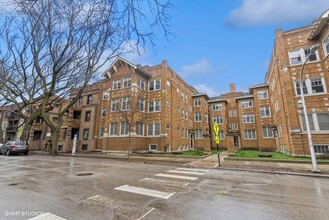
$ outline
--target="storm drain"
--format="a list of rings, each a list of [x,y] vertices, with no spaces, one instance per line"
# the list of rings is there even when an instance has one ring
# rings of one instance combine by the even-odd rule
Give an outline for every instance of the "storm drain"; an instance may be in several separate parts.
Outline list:
[[[75,174],[78,176],[89,176],[94,174],[90,172],[83,172],[85,173],[81,173]]]
[[[17,183],[12,183],[8,184],[8,186],[15,186],[19,184]]]

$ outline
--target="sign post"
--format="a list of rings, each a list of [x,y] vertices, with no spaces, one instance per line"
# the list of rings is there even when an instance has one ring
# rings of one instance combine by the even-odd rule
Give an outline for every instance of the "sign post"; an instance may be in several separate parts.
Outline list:
[[[72,151],[72,155],[75,155],[76,150],[77,138],[77,134],[74,134],[73,144]]]
[[[213,128],[215,135],[215,139],[217,147],[217,151],[218,159],[219,167],[220,165],[220,160],[219,151],[219,147],[218,145],[220,141],[219,138],[218,134],[219,136],[219,127],[217,123],[218,122],[215,122]]]

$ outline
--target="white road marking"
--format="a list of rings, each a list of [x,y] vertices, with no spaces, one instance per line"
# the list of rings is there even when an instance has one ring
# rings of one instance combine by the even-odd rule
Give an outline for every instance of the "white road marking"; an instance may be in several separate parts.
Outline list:
[[[166,172],[173,173],[184,174],[199,175],[204,175],[204,173],[196,172],[186,171],[174,170],[170,170]]]
[[[181,182],[177,182],[168,180],[164,180],[149,178],[143,178],[145,179],[141,179],[138,181],[145,182],[154,183],[158,183],[168,186],[180,187],[184,187],[188,185],[190,183]]]
[[[160,198],[164,199],[168,199],[176,193],[176,192],[169,193],[155,190],[144,188],[131,186],[127,185],[123,185],[115,188],[113,189],[129,192],[144,195]]]
[[[142,219],[154,210],[156,209],[154,208],[152,208],[152,209],[145,213],[144,215],[137,219],[137,220],[141,220]]]
[[[29,220],[67,220],[63,218],[48,212],[47,212],[45,213],[44,213],[35,217],[28,219]]]
[[[196,180],[199,178],[197,177],[184,176],[176,175],[166,174],[161,173],[154,175],[157,176],[171,178],[181,179],[188,180]]]
[[[176,170],[190,171],[201,172],[209,172],[210,170],[205,169],[201,169],[187,168],[176,168]]]

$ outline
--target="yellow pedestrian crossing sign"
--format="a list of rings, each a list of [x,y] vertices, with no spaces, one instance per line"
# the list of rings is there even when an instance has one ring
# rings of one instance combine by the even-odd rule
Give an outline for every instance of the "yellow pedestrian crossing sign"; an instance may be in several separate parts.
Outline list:
[[[215,122],[213,128],[215,134],[215,138],[216,144],[219,144],[219,135],[218,137],[219,131],[219,127],[217,122]]]

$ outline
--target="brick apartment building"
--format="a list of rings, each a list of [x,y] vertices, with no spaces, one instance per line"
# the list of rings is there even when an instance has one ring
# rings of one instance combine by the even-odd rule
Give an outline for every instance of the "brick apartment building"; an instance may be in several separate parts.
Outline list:
[[[309,26],[287,31],[277,30],[275,33],[275,40],[270,63],[268,71],[266,75],[266,81],[269,85],[269,89],[270,105],[273,115],[272,123],[278,135],[276,142],[276,146],[280,151],[295,155],[308,155],[310,154],[303,111],[299,109],[298,102],[301,98],[300,94],[301,84],[305,95],[306,107],[314,145],[316,154],[329,153],[329,97],[328,93],[329,85],[329,32],[328,17],[329,11],[327,11],[317,20]],[[310,55],[308,62],[305,64],[303,72],[303,83],[300,83],[300,75],[303,64],[310,52],[310,48],[315,45],[320,45],[319,49],[312,55]]]
[[[268,151],[279,151],[292,155],[310,155],[303,113],[298,107],[298,102],[300,98],[300,73],[305,57],[309,55],[309,48],[314,45],[320,45],[319,49],[313,54],[305,65],[303,79],[303,86],[315,150],[316,154],[327,154],[329,150],[329,97],[328,93],[329,69],[329,42],[328,11],[315,21],[312,25],[293,30],[285,31],[277,30],[271,59],[264,83],[250,87],[248,92],[235,92],[234,84],[230,84],[230,92],[213,97],[200,93],[186,82],[168,66],[166,61],[154,66],[141,66],[133,64],[121,58],[116,59],[103,75],[103,80],[86,87],[80,99],[71,109],[67,115],[61,130],[59,145],[59,151],[71,151],[75,133],[78,137],[77,150],[88,151],[164,151],[165,147],[171,151],[177,151],[193,149],[202,149],[208,151],[216,146],[212,129],[215,121],[220,125],[220,147],[228,149],[230,153],[234,153],[236,149],[256,149]],[[40,130],[33,129],[32,139],[45,138],[44,127],[40,135]],[[72,91],[71,98],[76,97],[76,91]]]

